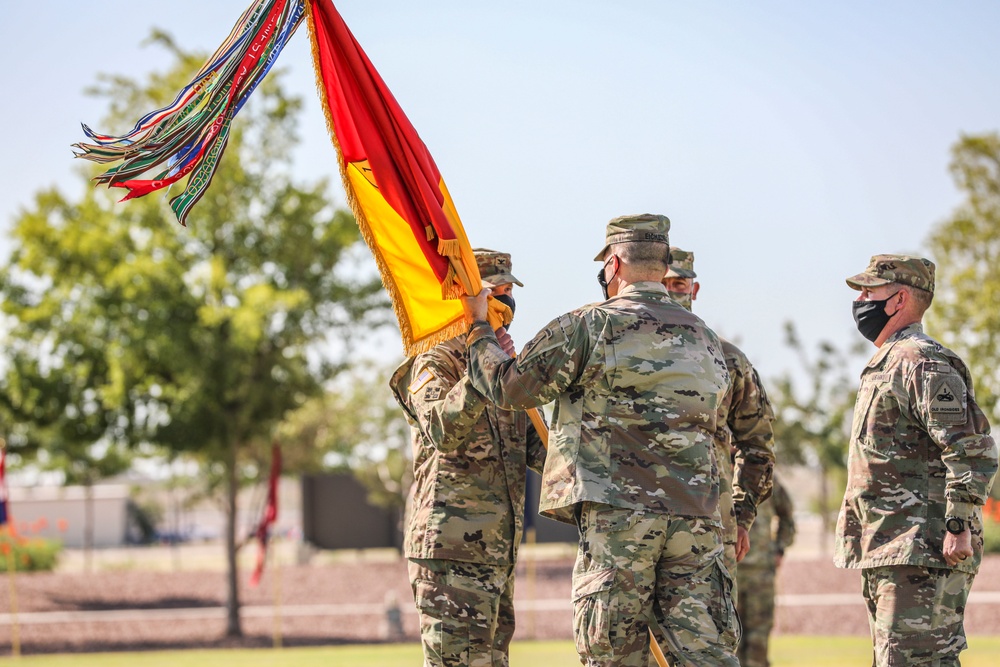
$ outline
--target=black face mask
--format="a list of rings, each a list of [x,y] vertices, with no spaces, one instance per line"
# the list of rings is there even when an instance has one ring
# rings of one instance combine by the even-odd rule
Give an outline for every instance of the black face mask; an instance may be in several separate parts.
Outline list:
[[[515,300],[511,295],[507,294],[503,294],[492,297],[509,307],[513,317],[516,307]],[[510,326],[508,323],[507,327],[508,331]]]
[[[599,270],[597,275],[597,279],[600,286],[601,286],[603,295],[605,300],[609,299],[608,286],[608,282],[605,278],[604,274],[604,270],[607,265],[605,262]],[[612,279],[615,278],[613,274]]]
[[[876,340],[892,317],[897,313],[890,315],[886,314],[885,307],[889,300],[893,298],[895,293],[883,300],[856,301],[852,303],[853,316],[859,331],[865,338],[872,342]]]

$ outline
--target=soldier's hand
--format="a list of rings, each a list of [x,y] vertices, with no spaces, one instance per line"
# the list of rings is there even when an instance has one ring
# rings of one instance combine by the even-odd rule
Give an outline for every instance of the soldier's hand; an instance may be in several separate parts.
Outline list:
[[[741,526],[737,526],[736,549],[736,561],[739,562],[743,560],[750,550],[750,542],[748,530]]]
[[[511,337],[504,327],[502,327],[496,330],[496,336],[501,347],[505,353],[512,357],[516,357],[516,350],[515,345]]]
[[[943,555],[946,562],[951,566],[955,566],[962,561],[973,556],[970,529],[967,527],[964,532],[956,535],[949,532],[945,532],[943,547]]]
[[[479,294],[475,296],[466,296],[462,297],[462,301],[463,309],[470,323],[478,321],[487,321],[487,315],[488,311],[487,298],[491,292],[491,288],[483,288]]]

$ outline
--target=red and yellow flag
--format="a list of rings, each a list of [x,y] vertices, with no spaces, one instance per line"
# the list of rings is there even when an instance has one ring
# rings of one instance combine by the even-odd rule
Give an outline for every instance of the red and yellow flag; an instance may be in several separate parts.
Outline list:
[[[333,142],[337,150],[344,187],[363,236],[373,254],[399,321],[405,353],[412,356],[467,329],[458,296],[478,293],[482,284],[473,253],[450,195],[430,153],[330,0],[311,0],[307,13],[318,85]]]

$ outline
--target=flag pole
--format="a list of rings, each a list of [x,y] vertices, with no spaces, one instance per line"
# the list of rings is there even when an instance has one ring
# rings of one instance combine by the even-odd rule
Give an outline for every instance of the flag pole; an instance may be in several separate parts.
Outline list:
[[[282,584],[281,561],[278,551],[277,536],[270,537],[271,545],[271,551],[274,562],[272,566],[274,573],[274,577],[272,585],[273,591],[273,647],[279,650],[282,646],[282,617],[281,613],[282,595]]]
[[[0,545],[5,553],[9,588],[9,597],[11,624],[11,639],[12,655],[17,658],[21,654],[16,583],[16,558],[14,552],[14,546],[16,535],[12,525],[6,476],[7,442],[0,436]]]
[[[21,656],[20,633],[18,614],[18,606],[15,571],[16,567],[16,560],[13,550],[14,535],[7,524],[0,527],[3,532],[2,536],[9,537],[9,541],[3,544],[6,557],[6,567],[8,575],[11,624],[11,636],[12,656],[17,658]]]

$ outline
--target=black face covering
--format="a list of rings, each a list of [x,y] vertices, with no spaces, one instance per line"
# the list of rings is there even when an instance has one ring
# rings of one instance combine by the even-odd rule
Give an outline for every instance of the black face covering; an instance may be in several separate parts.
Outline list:
[[[852,306],[853,316],[859,331],[865,338],[872,342],[876,340],[888,322],[896,313],[890,315],[886,314],[885,309],[886,303],[896,295],[894,294],[883,300],[853,301]]]
[[[513,315],[515,311],[515,306],[516,306],[514,298],[508,294],[503,294],[492,297],[509,307]],[[510,326],[508,323],[507,327],[508,331]]]
[[[601,286],[603,295],[605,300],[609,299],[608,288],[608,282],[605,278],[604,274],[604,270],[607,265],[605,262],[599,270],[597,276],[598,281],[600,286]],[[612,279],[615,278],[613,274]]]

